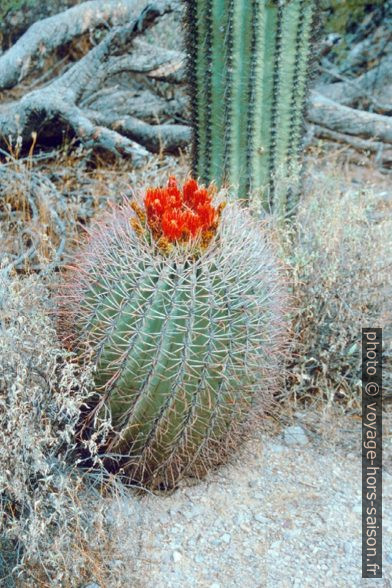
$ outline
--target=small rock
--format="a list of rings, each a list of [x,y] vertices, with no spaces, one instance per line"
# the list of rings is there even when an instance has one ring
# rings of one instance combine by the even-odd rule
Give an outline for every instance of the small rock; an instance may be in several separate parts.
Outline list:
[[[308,443],[308,439],[306,434],[302,427],[296,425],[288,427],[284,430],[283,435],[284,440],[288,446],[299,445],[303,446]]]
[[[210,588],[220,588],[220,584],[218,583],[214,583],[210,585]]]
[[[249,522],[250,517],[248,513],[246,512],[239,512],[235,517],[235,524],[237,525],[241,525],[245,523]]]
[[[254,516],[254,519],[258,522],[265,524],[267,524],[271,521],[269,519],[260,513],[256,513]]]
[[[175,564],[180,562],[182,558],[182,554],[178,551],[174,551],[172,554],[172,558]]]
[[[283,538],[288,541],[289,540],[294,538],[298,536],[298,529],[289,529],[283,533]]]
[[[167,525],[170,521],[170,517],[168,512],[163,512],[158,516],[158,520],[164,525]]]
[[[169,564],[172,559],[170,552],[165,552],[162,558],[163,563],[168,564]]]
[[[392,552],[390,552],[386,554],[386,560],[387,562],[392,564]]]
[[[221,540],[226,543],[230,543],[231,539],[231,535],[228,533],[226,533],[222,535]]]
[[[198,505],[195,505],[189,509],[185,510],[185,509],[181,511],[184,517],[188,520],[190,520],[197,517],[202,515],[205,511],[205,510],[202,506]]]
[[[199,564],[204,563],[204,557],[202,556],[203,555],[197,554],[194,559],[195,559],[195,562]]]
[[[247,533],[247,534],[252,532],[251,528],[248,524],[244,523],[243,522],[240,526],[241,530]]]
[[[181,533],[185,530],[184,529],[183,525],[179,524],[175,524],[177,525],[173,525],[172,529],[172,533],[174,534]]]

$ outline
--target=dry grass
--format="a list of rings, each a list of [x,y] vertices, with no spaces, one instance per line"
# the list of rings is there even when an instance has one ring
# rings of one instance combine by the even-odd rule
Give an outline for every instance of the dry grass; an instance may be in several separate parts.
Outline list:
[[[112,502],[103,498],[102,492],[122,491],[118,485],[109,487],[109,482],[97,464],[94,472],[82,471],[77,465],[75,450],[75,435],[81,407],[90,393],[92,380],[88,365],[82,372],[72,355],[60,347],[49,312],[51,305],[47,290],[41,280],[35,276],[21,278],[2,275],[0,282],[0,586],[47,587],[58,586],[75,587],[88,580],[99,581],[101,586],[115,585],[109,565],[112,555],[106,514]],[[89,449],[96,455],[94,441],[89,440]],[[105,435],[105,424],[100,432]]]
[[[48,270],[61,265],[70,259],[76,243],[93,217],[100,214],[113,203],[121,201],[123,196],[147,183],[152,184],[164,181],[169,173],[176,173],[180,179],[186,172],[183,158],[164,158],[160,156],[152,157],[143,169],[135,170],[124,162],[114,161],[110,164],[69,143],[58,153],[45,156],[20,158],[18,146],[14,146],[6,161],[0,167],[0,237],[1,241],[0,264],[23,271]]]
[[[296,223],[291,235],[283,234],[283,240],[291,268],[292,286],[296,309],[293,320],[294,340],[294,356],[290,366],[285,398],[324,408],[339,404],[346,413],[360,414],[361,388],[361,328],[368,326],[383,326],[385,360],[384,373],[385,390],[391,381],[392,333],[392,274],[391,270],[392,248],[392,203],[385,198],[386,193],[369,185],[357,182],[337,168],[322,169],[313,167],[309,175],[304,196],[299,208]]]

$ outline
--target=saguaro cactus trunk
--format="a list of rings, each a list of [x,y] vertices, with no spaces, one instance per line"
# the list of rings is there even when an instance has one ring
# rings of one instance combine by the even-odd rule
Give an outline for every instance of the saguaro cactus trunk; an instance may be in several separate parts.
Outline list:
[[[186,5],[187,41],[191,111],[194,132],[193,141],[193,173],[204,182],[214,181],[220,186],[225,182],[235,187],[240,198],[249,199],[251,193],[264,208],[277,210],[286,214],[295,206],[299,188],[298,174],[311,38],[316,0],[187,0]]]

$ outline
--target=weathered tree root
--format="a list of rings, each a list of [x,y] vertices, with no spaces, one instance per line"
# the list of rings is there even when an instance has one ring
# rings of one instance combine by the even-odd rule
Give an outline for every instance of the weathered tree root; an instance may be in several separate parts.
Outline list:
[[[28,93],[19,101],[2,105],[0,109],[0,143],[4,146],[20,137],[27,148],[35,132],[38,136],[38,142],[42,140],[51,143],[61,140],[64,133],[70,133],[76,136],[88,147],[96,147],[115,154],[130,157],[135,165],[142,165],[148,154],[147,149],[127,136],[137,136],[139,141],[158,151],[163,146],[168,145],[169,150],[174,150],[175,137],[179,137],[179,146],[186,142],[186,130],[183,125],[173,125],[173,129],[168,129],[169,124],[155,130],[140,121],[132,121],[130,117],[126,117],[120,126],[117,116],[108,121],[108,116],[89,116],[89,112],[80,106],[84,99],[100,90],[108,76],[126,69],[124,54],[131,49],[134,39],[148,28],[161,16],[173,11],[173,3],[166,0],[157,5],[147,4],[138,18],[134,19],[128,24],[117,27],[107,34],[104,40],[67,71],[48,85]],[[149,70],[147,66],[129,58],[128,68]],[[162,60],[150,59],[150,71],[162,67]],[[104,120],[114,128],[103,127],[98,121],[98,117]],[[114,129],[124,126],[124,135]],[[169,53],[169,59],[173,61],[173,55]],[[74,9],[70,9],[65,15]]]
[[[318,125],[312,125],[311,131],[313,135],[322,139],[326,139],[337,143],[349,145],[356,151],[360,153],[369,153],[375,155],[375,159],[376,163],[387,168],[392,166],[392,144],[389,149],[385,143],[368,139],[363,139],[359,137],[338,132],[329,129]]]
[[[37,66],[37,59],[42,60],[45,55],[99,25],[116,26],[130,21],[135,11],[135,0],[91,0],[83,3],[58,14],[34,23],[22,37],[7,51],[0,58],[0,89],[11,88],[24,79],[34,66]]]
[[[342,105],[316,92],[312,92],[310,99],[308,111],[308,119],[312,122],[329,129],[335,131],[345,134],[364,138],[385,143],[388,146],[392,144],[392,118],[384,115],[374,114],[366,111],[362,111]]]

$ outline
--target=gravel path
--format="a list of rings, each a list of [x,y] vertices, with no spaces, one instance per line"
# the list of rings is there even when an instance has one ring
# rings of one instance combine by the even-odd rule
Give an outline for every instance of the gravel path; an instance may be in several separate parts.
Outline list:
[[[127,551],[130,562],[136,562],[134,569],[126,574],[120,585],[125,587],[162,588],[228,588],[240,586],[244,588],[319,587],[392,586],[392,471],[385,472],[383,479],[384,489],[384,579],[365,582],[361,578],[361,488],[360,423],[353,421],[349,433],[342,432],[343,443],[307,430],[305,425],[300,429],[288,428],[276,436],[262,432],[244,446],[231,463],[210,474],[206,479],[193,485],[188,481],[170,496],[147,496],[140,501],[136,509],[128,507],[129,530],[121,539],[121,546]],[[386,438],[383,452],[391,454],[391,441]]]

